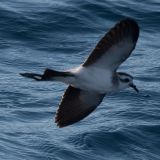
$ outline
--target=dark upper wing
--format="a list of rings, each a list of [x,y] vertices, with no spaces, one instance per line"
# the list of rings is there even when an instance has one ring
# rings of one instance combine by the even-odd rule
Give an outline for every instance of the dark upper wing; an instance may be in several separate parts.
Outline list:
[[[123,20],[121,21],[112,28],[110,30],[100,41],[90,55],[83,65],[84,66],[86,67],[90,65],[95,65],[96,67],[110,69],[111,71],[115,71],[119,66],[122,62],[123,62],[128,58],[132,51],[135,47],[139,34],[139,28],[137,23],[133,20],[128,18],[128,19]]]
[[[100,94],[92,92],[84,91],[80,89],[69,86],[65,92],[61,102],[57,111],[55,121],[59,127],[62,127],[73,124],[74,123],[79,121],[91,113],[101,102],[103,100],[104,94]]]

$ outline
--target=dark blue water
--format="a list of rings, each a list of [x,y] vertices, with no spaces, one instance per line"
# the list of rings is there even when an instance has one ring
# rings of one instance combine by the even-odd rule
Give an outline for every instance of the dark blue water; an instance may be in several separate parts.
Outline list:
[[[92,0],[62,0],[37,0],[33,1],[29,0],[1,0],[0,3],[0,159],[3,160],[101,160],[160,160],[160,40],[160,0],[154,0],[138,1],[130,0],[104,0],[100,1]],[[41,73],[45,68],[62,69],[75,67],[82,63],[89,54],[101,37],[117,22],[127,16],[133,18],[140,24],[140,36],[135,50],[130,58],[119,69],[135,76],[135,81],[140,91],[140,95],[129,89],[112,95],[105,98],[102,104],[92,114],[82,121],[66,128],[59,129],[54,123],[54,118],[56,110],[64,90],[67,86],[63,84],[55,82],[38,82],[18,76],[20,72],[36,72]]]

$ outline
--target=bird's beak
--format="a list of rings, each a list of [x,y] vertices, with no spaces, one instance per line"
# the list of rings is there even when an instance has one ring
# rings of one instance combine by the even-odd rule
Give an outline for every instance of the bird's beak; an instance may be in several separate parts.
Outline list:
[[[138,94],[139,92],[139,91],[136,86],[137,85],[135,85],[132,83],[128,85],[130,86],[130,87],[134,89]]]

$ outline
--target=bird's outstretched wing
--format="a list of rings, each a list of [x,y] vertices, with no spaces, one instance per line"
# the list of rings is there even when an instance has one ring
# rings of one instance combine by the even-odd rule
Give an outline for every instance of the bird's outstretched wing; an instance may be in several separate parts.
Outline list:
[[[122,63],[129,57],[132,51],[135,47],[137,40],[139,36],[139,28],[138,24],[132,19],[128,18],[124,20],[123,20],[118,23],[112,28],[110,30],[100,41],[90,55],[83,65],[85,67],[92,65],[96,66],[96,67],[108,69],[112,71],[112,72],[116,70],[119,66]]]
[[[65,92],[62,98],[62,100],[57,111],[55,121],[59,127],[62,127],[73,124],[74,123],[79,121],[91,113],[101,102],[102,101],[105,94],[99,94],[95,92],[80,90],[82,89],[75,88],[71,86],[69,86]]]

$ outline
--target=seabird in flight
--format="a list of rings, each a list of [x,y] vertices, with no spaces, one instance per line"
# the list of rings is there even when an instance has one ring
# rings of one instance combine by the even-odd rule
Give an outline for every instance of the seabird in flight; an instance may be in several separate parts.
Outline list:
[[[56,114],[55,121],[59,127],[67,126],[79,121],[91,113],[102,101],[106,94],[130,87],[131,87],[138,92],[138,90],[133,82],[133,77],[127,73],[121,72],[117,72],[118,67],[129,57],[131,53],[134,49],[136,45],[137,40],[139,36],[139,28],[138,24],[134,20],[130,18],[126,18],[118,23],[112,28],[104,36],[98,43],[88,58],[83,64],[76,68],[71,69],[66,71],[57,71],[50,69],[46,69],[43,74],[27,73],[21,73],[21,75],[25,77],[34,79],[38,81],[59,81],[65,83],[69,85],[64,94],[60,103]]]

